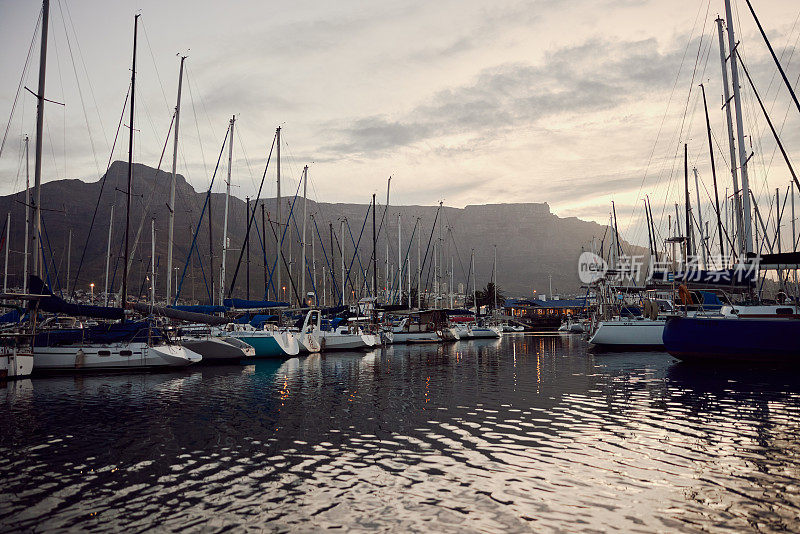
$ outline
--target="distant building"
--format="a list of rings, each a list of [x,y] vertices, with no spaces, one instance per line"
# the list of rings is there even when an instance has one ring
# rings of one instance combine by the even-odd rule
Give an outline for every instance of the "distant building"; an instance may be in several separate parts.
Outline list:
[[[514,320],[525,324],[530,327],[538,329],[556,329],[566,317],[587,315],[592,304],[586,296],[575,299],[541,300],[537,299],[524,299],[520,300],[508,299],[504,307],[505,314]]]

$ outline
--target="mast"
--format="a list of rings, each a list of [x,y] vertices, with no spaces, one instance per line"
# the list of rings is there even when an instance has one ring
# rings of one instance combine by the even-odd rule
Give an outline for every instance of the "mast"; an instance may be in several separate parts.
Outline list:
[[[692,238],[693,229],[692,228],[690,210],[691,210],[690,203],[688,175],[688,146],[685,142],[684,147],[684,164],[685,186],[685,217],[686,239],[686,245],[687,255],[693,255]]]
[[[138,24],[139,13],[135,16],[131,83],[130,128],[128,158],[128,165],[126,199],[125,239],[124,250],[123,275],[120,305],[124,310],[127,300],[127,293],[129,249],[129,233],[130,211],[131,188],[133,176],[133,158],[134,124],[135,84],[136,62],[136,55]]]
[[[7,215],[6,227],[5,260],[4,272],[3,287],[3,292],[7,294],[8,278],[8,270],[9,248],[10,232],[11,218],[11,214],[9,211]]]
[[[616,256],[618,260],[622,256],[621,247],[619,239],[618,225],[614,201],[612,201],[612,208],[614,227],[614,240],[615,242]]]
[[[493,277],[493,284],[494,296],[493,294],[494,302],[494,310],[496,314],[497,306],[497,253],[496,255],[497,248],[495,243],[494,248],[494,254]]]
[[[29,139],[26,134],[25,139],[26,180],[25,203],[25,219],[24,242],[23,271],[23,294],[27,294],[28,280],[28,266],[30,221],[30,191],[29,168]]]
[[[780,222],[781,217],[780,204],[780,199],[779,188],[776,187],[776,219],[775,223],[776,227],[776,235],[777,249],[778,253],[782,253],[781,245]]]
[[[42,267],[40,259],[41,217],[41,183],[44,112],[47,50],[49,13],[49,0],[43,0],[39,72],[37,100],[37,115],[34,174],[34,192],[33,211],[34,225],[32,241],[33,263],[33,274],[41,277]]]
[[[453,292],[454,276],[454,259],[451,254],[450,284],[449,285],[449,308],[451,309],[453,308],[454,290]]]
[[[747,254],[753,252],[753,244],[750,202],[750,192],[747,168],[748,158],[746,151],[746,146],[744,140],[744,131],[742,115],[742,108],[737,61],[737,56],[735,52],[736,43],[734,33],[732,12],[730,0],[725,0],[726,18],[728,22],[728,44],[730,52],[731,72],[731,82],[733,87],[737,133],[737,142],[739,149],[739,160],[741,169],[742,187],[742,208],[744,255],[746,261]],[[734,167],[734,159],[730,163]]]
[[[168,240],[167,247],[167,265],[166,302],[170,303],[172,294],[171,282],[172,280],[171,274],[173,266],[173,250],[175,211],[176,177],[179,125],[183,70],[186,56],[181,56],[177,95],[177,101],[175,109],[175,121],[171,184],[170,188],[169,209]]]
[[[107,248],[105,272],[104,293],[104,305],[108,307],[109,296],[108,292],[109,286],[109,270],[110,266],[111,244],[112,232],[114,216],[114,204],[112,204],[110,212],[109,226],[108,231]],[[169,270],[167,273],[167,278],[171,279]]]
[[[264,298],[267,299],[268,291],[268,272],[266,254],[266,230],[265,209],[265,205],[263,200],[260,205],[261,209],[261,220],[262,224],[261,243],[263,253],[264,273],[263,271],[264,287]],[[254,204],[254,212],[256,208]],[[257,222],[256,225],[257,228]]]
[[[402,293],[403,281],[402,279],[404,263],[402,260],[401,251],[402,246],[401,245],[401,214],[402,213],[398,212],[398,258],[398,296],[399,304],[402,305]]]
[[[345,221],[343,218],[340,222],[340,232],[341,238],[340,243],[341,249],[341,253],[342,293],[342,306],[347,302],[345,294],[347,277],[345,271],[345,244],[344,233]]]
[[[721,221],[721,216],[718,192],[714,153],[712,139],[712,135],[704,85],[700,84],[702,92],[705,115],[709,147],[709,151],[711,166],[715,200],[715,208],[717,221],[720,250],[720,256],[724,258],[724,238],[723,229]]]
[[[407,286],[409,295],[408,296],[408,306],[409,312],[412,308],[411,293],[411,279],[410,262],[410,258],[408,258],[405,263],[405,265],[407,276]]]
[[[71,259],[71,253],[72,231],[71,227],[68,232],[67,258],[66,269],[66,278],[65,291],[69,296],[70,269]],[[10,224],[10,218],[9,221]]]
[[[435,304],[438,309],[442,290],[442,269],[443,265],[442,246],[442,224],[441,220],[438,224],[438,247],[435,251],[435,258],[438,258],[438,271],[434,270],[437,276],[436,295]],[[442,209],[443,201],[440,200],[439,207],[440,211]]]
[[[418,254],[417,271],[417,309],[421,310],[421,250],[421,233],[422,235],[421,229],[417,236],[417,250]],[[417,218],[417,223],[419,223],[419,218]],[[410,294],[409,299],[410,301]]]
[[[658,262],[658,249],[657,245],[655,228],[654,223],[649,196],[647,194],[647,208],[649,215],[651,230],[651,234],[653,238],[654,245],[653,245],[655,257]]]
[[[474,248],[471,251],[471,267],[473,282],[473,303],[475,307],[475,316],[477,320],[479,313],[479,309],[477,301],[476,282],[476,276],[474,264]]]
[[[230,139],[228,164],[226,186],[226,192],[224,208],[222,250],[220,274],[219,295],[219,303],[222,304],[224,297],[224,290],[226,282],[226,265],[227,253],[229,245],[228,240],[228,227],[229,209],[231,184],[233,147],[235,116],[232,116],[229,126],[230,130]]]
[[[335,300],[335,294],[334,294],[336,285],[335,282],[334,255],[334,245],[333,224],[329,220],[329,231],[331,252],[330,273],[332,281],[331,294],[331,304],[333,307]],[[324,274],[324,267],[323,269],[323,276]],[[340,298],[342,295],[340,292]]]
[[[246,297],[249,301],[250,297],[250,243],[249,239],[246,239]],[[250,221],[249,220],[250,216],[250,198],[246,196],[246,220]],[[280,300],[279,295],[275,300]]]
[[[377,279],[377,241],[376,218],[376,194],[373,193],[372,204],[372,215],[373,237],[373,250],[372,254],[373,270],[373,275],[372,280],[373,290],[372,295],[375,299],[375,303],[377,304],[377,294],[376,292],[378,288]]]
[[[209,242],[208,240],[209,248],[209,264],[211,288],[210,303],[213,307],[214,304],[215,290],[216,281],[214,275],[214,261],[212,221],[213,221],[212,212],[212,204],[213,197],[211,193],[211,188],[209,188],[208,201],[207,205],[208,209],[208,230]],[[199,255],[199,248],[198,253]]]
[[[315,303],[315,307],[318,306],[320,301],[317,288],[317,269],[316,260],[314,232],[312,232],[311,235],[312,267],[312,284],[314,292],[315,297],[314,299]],[[315,220],[314,214],[312,214],[311,219],[314,224],[315,228],[317,228]],[[323,285],[324,283],[324,272],[323,274]],[[323,288],[323,299],[324,297],[324,286]]]
[[[708,268],[706,251],[705,246],[704,225],[700,200],[698,173],[696,167],[693,170],[695,181],[696,194],[698,218],[700,241],[701,256],[702,256],[704,268]]]
[[[151,308],[156,306],[155,305],[155,248],[156,250],[155,243],[156,234],[155,229],[155,217],[151,221],[151,281]]]
[[[385,234],[386,250],[385,272],[386,284],[385,282],[386,289],[384,297],[387,303],[389,303],[389,299],[388,295],[390,287],[393,289],[393,284],[389,285],[389,273],[390,263],[389,261],[390,237],[388,229],[389,220],[385,217],[387,229]],[[391,176],[389,176],[387,184],[387,192],[386,199],[385,214],[388,214],[390,195]]]
[[[736,234],[738,237],[740,253],[744,252],[744,224],[742,221],[742,200],[739,191],[739,169],[736,165],[736,141],[733,136],[733,120],[731,117],[731,105],[730,87],[728,83],[728,67],[725,49],[725,37],[722,25],[723,20],[717,16],[717,32],[719,35],[719,56],[722,63],[722,85],[724,90],[723,94],[725,101],[723,106],[725,109],[725,119],[728,129],[728,148],[730,152],[731,170],[731,176],[733,180],[733,194],[734,202],[731,207],[736,215]]]
[[[306,254],[307,222],[307,190],[308,166],[306,165],[303,170],[303,218],[302,227],[301,250],[300,275],[301,281],[301,293],[304,305],[305,304],[306,294]]]
[[[281,138],[280,140],[281,127],[276,127],[276,134],[277,156],[277,173],[276,181],[277,185],[276,192],[276,219],[277,223],[276,244],[276,253],[278,258],[282,258],[282,242],[281,238],[282,232],[281,226],[282,222],[281,207],[281,161],[280,157],[281,151]],[[274,289],[276,293],[280,291],[282,286],[281,281],[281,262],[278,261],[276,269],[276,278],[277,284]],[[282,296],[278,295],[276,300],[280,301]]]
[[[644,203],[644,209],[646,218],[646,222],[648,233],[648,239],[649,253],[652,257],[654,254],[654,245],[653,241],[654,241],[651,231],[649,214],[647,201],[645,198]]]

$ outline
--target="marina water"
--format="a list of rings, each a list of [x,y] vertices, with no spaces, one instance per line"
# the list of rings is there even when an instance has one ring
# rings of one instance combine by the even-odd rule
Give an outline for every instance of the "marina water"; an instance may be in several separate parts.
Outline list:
[[[348,531],[381,529],[467,532],[636,530],[641,531],[792,530],[800,514],[799,472],[800,382],[793,371],[685,366],[663,353],[591,354],[579,336],[510,335],[502,339],[437,345],[391,346],[369,352],[329,353],[278,361],[260,360],[244,366],[195,366],[178,372],[50,376],[9,382],[0,386],[0,481],[0,530],[134,530],[153,528],[217,531],[230,527],[306,531],[335,527]]]

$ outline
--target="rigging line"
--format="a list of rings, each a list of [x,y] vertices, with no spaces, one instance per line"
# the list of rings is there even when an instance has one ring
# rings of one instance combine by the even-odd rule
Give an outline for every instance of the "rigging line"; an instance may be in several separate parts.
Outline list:
[[[194,79],[192,74],[191,83],[195,83],[195,89],[197,90],[200,103],[203,109],[203,112],[210,128],[213,130],[213,124],[208,113],[203,94],[199,87],[196,80]],[[187,72],[190,66],[187,66]]]
[[[161,171],[161,167],[165,153],[170,140],[170,136],[175,118],[174,113],[169,126],[159,160],[157,168],[152,172],[152,185],[150,195],[146,204],[143,202],[143,198],[139,199],[142,210],[142,215],[138,229],[129,255],[128,268],[130,270],[132,265],[133,259],[135,255],[145,222],[150,219],[149,214],[153,204],[153,200],[158,182],[158,175]]]
[[[256,237],[262,250],[263,266],[266,274],[270,272],[266,257],[266,249],[265,245],[266,241],[266,228],[259,232],[258,221],[255,222]],[[268,291],[269,287],[272,287],[274,296],[278,294],[275,287],[270,277],[269,282],[265,285],[264,300],[268,300]],[[268,215],[267,221],[271,227],[272,222]],[[256,209],[258,205],[258,201],[256,199],[254,209]],[[263,230],[264,238],[261,234]],[[263,207],[263,200],[261,200],[262,204]],[[277,235],[275,235],[276,239],[277,241]]]
[[[667,183],[659,221],[662,226],[667,203],[671,196],[671,191],[676,178],[676,167],[684,133],[686,129],[686,117],[688,112],[688,108],[694,88],[700,51],[702,50],[702,43],[705,36],[705,23],[704,23],[700,41],[698,45],[698,57],[693,68],[689,90],[679,129],[676,136],[670,144],[675,143],[675,152],[671,158],[665,160],[662,169],[659,173],[659,178],[663,175],[667,161],[671,162],[671,166],[669,172],[669,179]],[[697,104],[697,99],[694,106],[690,123],[692,122]],[[708,8],[711,4],[707,4],[706,18],[707,18]],[[638,207],[634,206],[634,212]],[[709,58],[706,57],[706,64]],[[691,35],[690,40],[689,44],[691,44]]]
[[[297,291],[296,285],[292,276],[291,271],[282,250],[279,250],[280,254],[276,254],[276,258],[269,276],[268,286],[273,288],[273,292],[276,290],[272,281],[272,275],[277,267],[278,255],[282,261],[282,264],[286,269],[293,292],[299,304],[302,302]],[[270,219],[270,227],[277,242],[277,233]],[[264,297],[267,301],[268,291],[266,287]],[[284,236],[286,230],[284,230]],[[292,204],[292,209],[294,205]],[[299,185],[298,190],[299,192]]]
[[[57,35],[53,24],[48,30],[48,34],[52,44],[51,49],[55,54],[56,72],[58,73],[59,85],[61,92],[59,102],[66,102],[65,87],[63,80],[59,51],[59,44],[57,40]],[[62,110],[61,116],[62,150],[63,178],[67,179],[67,163],[66,134],[67,130],[66,125],[66,113],[65,106],[61,106]],[[57,169],[59,164],[55,154],[54,145],[50,147],[53,155],[53,163]],[[52,132],[48,131],[48,137],[51,138]],[[54,120],[51,124],[55,124]]]
[[[452,225],[446,212],[444,212],[444,217],[447,222],[448,226],[450,229],[449,235],[455,249],[457,258],[458,258],[463,277],[465,278],[468,276],[464,268],[460,255],[458,248],[458,245],[454,237],[452,230]]]
[[[786,86],[790,89],[790,94],[799,112],[800,110],[800,103],[792,90],[791,92],[791,85],[777,57],[769,40],[768,39],[760,22],[754,11],[750,0],[745,0],[750,11],[767,46],[773,58]],[[737,10],[737,18],[738,16],[738,8]]]
[[[58,4],[61,14],[65,37],[78,92],[81,105],[87,129],[89,140],[97,175],[100,176],[100,169],[93,137],[81,86],[69,36],[65,22],[61,0],[58,0]]]
[[[177,303],[185,276],[194,250],[195,250],[196,242],[204,216],[207,207],[210,203],[211,195],[214,182],[224,150],[229,138],[230,128],[227,128],[226,132],[211,181],[204,201],[202,210],[199,216],[198,223],[192,239],[192,244],[189,250],[189,255],[186,260],[183,273],[176,289],[176,294],[173,303]],[[202,258],[200,261],[202,270]],[[209,293],[210,300],[212,298],[210,292]],[[198,257],[200,256],[198,249]]]
[[[735,52],[739,58],[743,70],[751,86],[761,108],[767,122],[775,138],[775,140],[779,147],[794,181],[796,185],[800,188],[800,182],[794,171],[788,156],[772,123],[760,97],[755,88],[754,83],[737,49]]]
[[[641,191],[647,178],[652,161],[667,117],[680,79],[680,74],[683,68],[684,63],[691,44],[691,38],[694,32],[700,12],[699,8],[693,25],[692,32],[684,50],[678,70],[675,77],[668,101],[661,119],[655,140],[650,152],[640,186]]]
[[[246,230],[244,245],[241,247],[239,256],[229,290],[228,298],[231,298],[232,294],[238,275],[242,259],[246,249],[246,245],[249,241],[250,230],[253,220],[255,217],[255,210],[250,214],[248,214],[248,224]],[[275,145],[277,134],[274,134],[269,153],[256,198],[257,199],[261,199],[261,194],[271,158]]]
[[[435,214],[435,218],[431,229],[431,233],[427,244],[425,254],[423,260],[422,265],[419,269],[424,269],[427,261],[428,254],[430,247],[433,235],[434,234],[439,215],[441,208],[441,203],[437,208]]]
[[[187,86],[189,90],[190,98],[191,105],[195,122],[196,130],[198,138],[198,143],[200,150],[201,156],[201,160],[203,164],[204,170],[205,175],[208,175],[208,171],[204,153],[202,140],[199,128],[199,122],[197,116],[193,94],[192,87],[192,80],[189,75],[189,71],[188,66],[185,70],[187,82]]]
[[[411,233],[408,246],[402,262],[402,265],[399,270],[399,276],[397,277],[392,285],[392,292],[394,292],[400,281],[407,261],[408,261],[413,241],[414,236],[415,236],[419,219],[417,219]],[[398,295],[399,299],[400,299],[402,303],[402,295]]]
[[[79,38],[73,22],[69,8],[69,3],[65,1],[65,9],[70,26],[72,30],[74,40],[80,61],[83,67],[83,71],[86,76],[87,82],[97,116],[98,122],[105,141],[106,150],[110,149],[109,142],[99,110],[93,87],[83,55],[81,50]]]
[[[143,31],[154,69],[156,74],[156,78],[159,84],[166,109],[169,114],[171,112],[171,108],[168,102],[165,91],[163,83],[159,72],[157,63],[154,55],[152,49],[149,39],[148,33],[146,29],[146,25],[144,23],[143,17],[140,17],[140,25]]]
[[[328,260],[328,258],[324,244],[324,242],[321,236],[316,222],[316,218],[312,218],[319,242],[322,249],[325,260],[325,263],[328,268],[329,272],[332,272],[331,264]],[[335,300],[335,295],[337,290],[338,290],[335,277],[332,277],[333,291],[333,297]],[[331,261],[333,258],[333,250],[332,252]]]
[[[359,287],[359,295],[363,295],[362,290],[365,285],[367,288],[367,270],[365,270],[361,261],[359,249],[360,244],[368,218],[372,208],[372,204],[370,203],[363,222],[361,231],[359,235],[358,243],[356,243],[348,220],[345,217],[345,222],[354,247],[354,253],[347,271],[347,279],[350,280],[350,273],[356,259],[358,259],[359,267],[364,280],[363,279],[364,286]],[[367,294],[370,298],[373,295],[368,290]],[[351,288],[355,285],[351,283]]]
[[[273,263],[273,267],[270,273],[269,280],[269,285],[272,285],[272,276],[277,266],[278,258],[282,259],[282,263],[286,268],[292,289],[299,304],[301,300],[298,295],[296,285],[283,253],[283,244],[289,227],[288,220],[292,218],[295,205],[299,193],[300,183],[299,181],[287,216],[287,222],[283,229],[279,245],[278,252]],[[276,239],[277,241],[277,232],[275,234]],[[270,226],[272,226],[271,221],[270,222]]]
[[[26,59],[23,68],[18,86],[14,97],[10,114],[0,146],[0,157],[1,157],[4,149],[14,114],[21,92],[24,86],[24,82],[30,62],[32,52],[36,38],[40,28],[42,16],[42,10],[40,10],[31,41]]]
[[[70,298],[75,297],[74,292],[77,285],[77,281],[82,269],[91,236],[97,216],[100,204],[106,183],[114,152],[119,136],[128,102],[130,97],[131,86],[129,82],[128,88],[116,132],[107,163],[106,171],[101,180],[100,188],[93,212],[91,221],[82,252],[73,287],[73,293]]]
[[[245,159],[245,164],[249,174],[253,188],[254,190],[256,185],[255,180],[250,163],[250,160],[245,149],[243,141],[241,137],[241,128],[235,128],[235,134],[236,136]]]
[[[305,266],[306,274],[311,282],[312,288],[316,295],[316,289],[314,286],[314,278],[311,269],[309,261],[309,255],[306,255],[304,268]],[[300,232],[296,221],[296,217],[292,215],[291,219],[295,230],[295,234],[299,236]],[[306,246],[301,240],[299,240],[301,247]],[[305,303],[306,295],[303,295],[303,303]],[[299,184],[298,185],[298,192],[299,190]],[[301,180],[303,179],[301,176]],[[313,215],[312,218],[313,221]],[[313,234],[312,237],[313,240]]]
[[[662,213],[659,224],[663,223],[663,215],[666,205],[666,199],[670,197],[670,192],[675,177],[674,173],[675,167],[675,162],[677,159],[681,144],[680,140],[684,139],[684,131],[688,131],[694,116],[694,108],[691,116],[689,125],[686,124],[686,120],[692,95],[694,91],[696,75],[704,38],[705,38],[705,28],[706,22],[704,22],[698,46],[698,51],[693,69],[686,101],[680,125],[678,137],[679,142],[676,148],[671,175],[667,189],[667,194],[665,198],[665,202],[662,208]],[[705,19],[707,19],[710,6],[710,0],[708,0]],[[641,189],[636,197],[641,196]],[[695,110],[697,103],[697,99],[695,99]],[[636,207],[634,207],[634,212],[636,211]]]

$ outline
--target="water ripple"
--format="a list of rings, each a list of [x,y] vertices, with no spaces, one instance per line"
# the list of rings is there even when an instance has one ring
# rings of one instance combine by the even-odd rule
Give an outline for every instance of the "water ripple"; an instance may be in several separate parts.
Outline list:
[[[43,377],[0,385],[4,418],[0,420],[0,526],[3,531],[89,529],[103,531],[162,529],[221,530],[314,530],[323,529],[467,532],[624,530],[629,531],[795,530],[800,522],[799,448],[800,382],[784,370],[721,370],[683,366],[662,353],[589,354],[584,343],[571,336],[510,336],[501,341],[480,341],[434,346],[394,346],[365,353],[322,354],[280,362],[254,361],[245,366],[200,367],[177,373]]]

